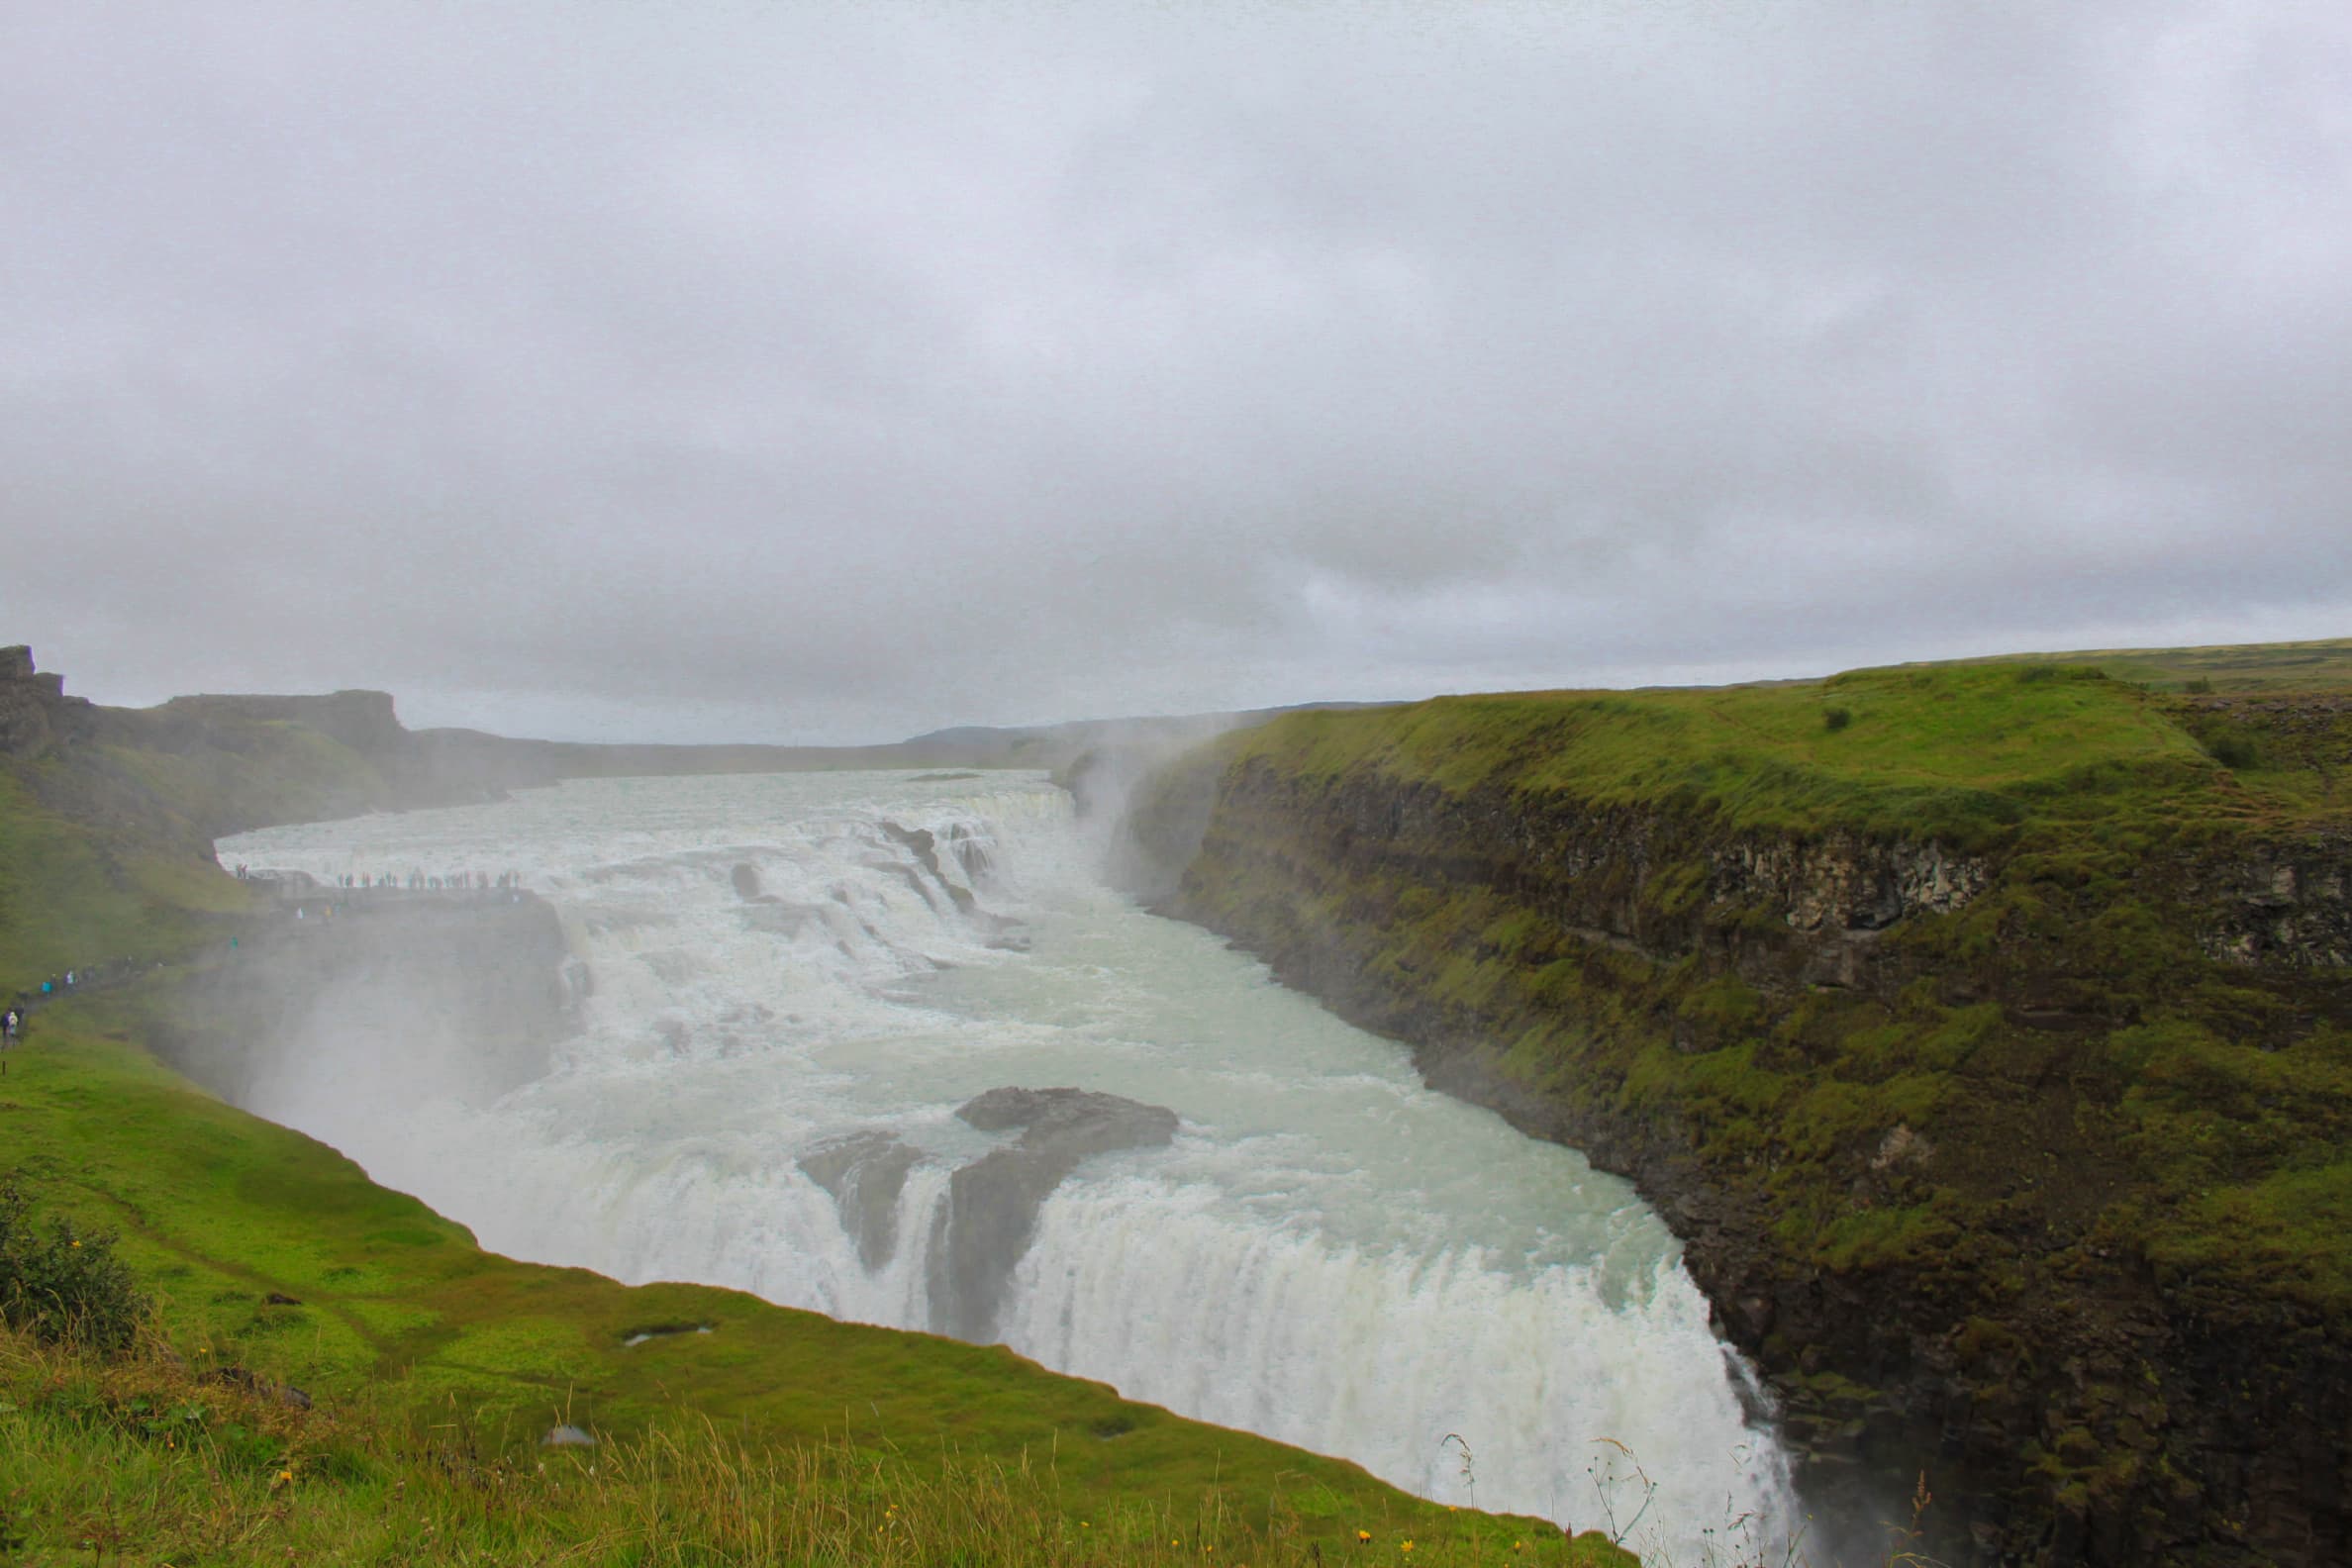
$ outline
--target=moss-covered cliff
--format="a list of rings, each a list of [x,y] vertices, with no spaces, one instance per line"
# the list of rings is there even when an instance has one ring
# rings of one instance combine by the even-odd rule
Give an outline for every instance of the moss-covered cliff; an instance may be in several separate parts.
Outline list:
[[[1859,672],[1820,683],[1709,691],[1458,698],[1367,713],[1300,715],[1226,738],[1157,775],[1133,810],[1134,836],[1172,912],[1222,931],[1353,1020],[1411,1042],[1427,1077],[1636,1178],[1680,1232],[1726,1330],[1767,1369],[1817,1497],[1906,1496],[1924,1470],[1950,1562],[2340,1562],[2352,1556],[2352,803],[2342,783],[2352,733],[2337,698],[2162,696],[2085,668],[2008,664]]]

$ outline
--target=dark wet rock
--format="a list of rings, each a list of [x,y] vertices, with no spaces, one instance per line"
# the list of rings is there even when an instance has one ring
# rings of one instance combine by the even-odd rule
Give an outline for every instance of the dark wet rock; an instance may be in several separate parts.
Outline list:
[[[948,897],[958,910],[969,915],[975,908],[974,896],[966,889],[944,877],[939,859],[934,835],[929,830],[909,830],[886,820],[882,825],[885,833],[898,843],[910,849],[929,876]]]
[[[234,1364],[215,1368],[206,1375],[206,1381],[243,1390],[257,1397],[270,1400],[287,1408],[306,1411],[313,1408],[313,1401],[306,1392],[292,1385],[282,1385],[242,1366]]]
[[[739,898],[748,901],[758,897],[763,892],[756,868],[746,862],[737,862],[733,866],[730,875],[733,886]]]
[[[935,911],[942,910],[943,896],[934,891],[934,884],[927,881],[917,869],[900,862],[881,859],[864,861],[865,868],[894,878],[902,882],[919,898]]]
[[[833,1197],[844,1228],[855,1240],[861,1262],[871,1271],[888,1261],[896,1247],[897,1207],[908,1173],[921,1157],[919,1151],[889,1132],[871,1129],[827,1142],[802,1155],[797,1162],[804,1173]]]
[[[824,910],[818,906],[785,901],[773,895],[762,895],[746,901],[745,919],[753,929],[773,932],[793,940],[812,930],[821,931],[831,929]]]
[[[980,1341],[992,1335],[1005,1285],[1031,1238],[1043,1201],[1085,1158],[1103,1152],[1163,1146],[1172,1141],[1180,1121],[1172,1110],[1074,1088],[998,1088],[960,1107],[958,1117],[981,1131],[1020,1131],[1019,1139],[957,1170],[950,1178],[948,1203],[937,1218],[929,1258],[929,1284],[935,1330]]]
[[[1180,1121],[1173,1111],[1102,1093],[1069,1088],[1033,1089],[1009,1087],[990,1090],[958,1109],[957,1118],[982,1131],[1023,1130],[1022,1147],[1077,1148],[1080,1155],[1120,1148],[1161,1146],[1171,1141]]]
[[[950,828],[947,838],[950,851],[969,879],[975,882],[993,870],[994,862],[987,844],[963,825],[959,824]]]

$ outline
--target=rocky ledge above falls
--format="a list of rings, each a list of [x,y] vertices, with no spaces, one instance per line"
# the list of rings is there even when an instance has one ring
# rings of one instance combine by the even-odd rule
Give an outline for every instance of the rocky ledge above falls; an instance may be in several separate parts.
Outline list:
[[[1462,703],[1277,725],[1186,760],[1143,791],[1133,838],[1168,912],[1218,930],[1352,1021],[1410,1042],[1425,1078],[1633,1177],[1674,1227],[1724,1330],[1755,1357],[1779,1393],[1815,1507],[1865,1520],[1898,1513],[1923,1471],[1936,1498],[1927,1547],[1947,1563],[2330,1563],[2352,1557],[2352,1264],[2340,1222],[2342,1150],[2352,1131],[2352,986],[2342,969],[2346,838],[2324,823],[2249,819],[2239,779],[2164,746],[2105,781],[1968,798],[1953,834],[1905,833],[1879,801],[1849,790],[1851,821],[1735,809],[1686,789],[1593,791],[1525,783],[1550,760],[1532,741],[1503,746],[1486,771],[1462,764]],[[2149,700],[2129,691],[2094,695],[2153,730]],[[1633,702],[1611,698],[1596,723],[1653,723]],[[1563,728],[1532,701],[1514,720]],[[1825,797],[1818,771],[1780,775]],[[1416,755],[1416,724],[1441,737]]]
[[[1011,1273],[1027,1250],[1045,1200],[1087,1157],[1116,1151],[1165,1146],[1180,1127],[1175,1112],[1104,1093],[1070,1088],[1004,1087],[988,1091],[958,1108],[957,1117],[982,1132],[1017,1132],[1019,1137],[955,1169],[925,1257],[933,1330],[980,1342],[992,1336]],[[887,1261],[897,1246],[897,1205],[907,1177],[924,1155],[890,1132],[869,1129],[827,1141],[799,1158],[802,1171],[832,1194],[868,1269]]]

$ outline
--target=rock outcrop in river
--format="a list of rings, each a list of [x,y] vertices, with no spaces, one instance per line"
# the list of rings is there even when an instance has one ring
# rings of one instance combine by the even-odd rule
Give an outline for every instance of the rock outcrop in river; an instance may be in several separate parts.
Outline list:
[[[952,1171],[946,1203],[936,1212],[924,1260],[933,1330],[977,1342],[991,1339],[1011,1274],[1030,1244],[1040,1210],[1051,1193],[1090,1155],[1167,1145],[1180,1126],[1175,1112],[1114,1095],[1071,1088],[1004,1087],[988,1091],[959,1107],[956,1117],[983,1132],[1018,1132],[1018,1137]],[[866,1269],[877,1269],[897,1248],[898,1204],[909,1174],[924,1155],[892,1132],[869,1129],[830,1139],[799,1158],[800,1169],[833,1196]]]
[[[983,1131],[1019,1131],[1019,1138],[956,1170],[930,1253],[930,1294],[937,1330],[968,1339],[988,1338],[1011,1272],[1028,1247],[1043,1201],[1087,1156],[1119,1150],[1164,1146],[1173,1139],[1180,1121],[1172,1110],[1073,1088],[1033,1089],[1006,1087],[989,1091],[958,1109],[957,1117]]]

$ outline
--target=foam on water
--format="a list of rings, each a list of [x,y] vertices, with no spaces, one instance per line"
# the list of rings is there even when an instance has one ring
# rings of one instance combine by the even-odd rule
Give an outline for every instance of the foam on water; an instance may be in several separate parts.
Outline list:
[[[666,1277],[728,1285],[852,1320],[919,1327],[932,1323],[925,1258],[954,1168],[1004,1141],[955,1120],[954,1108],[990,1087],[1075,1085],[1176,1110],[1183,1127],[1170,1147],[1094,1156],[1046,1199],[996,1326],[1022,1353],[1181,1412],[1347,1457],[1423,1495],[1593,1526],[1633,1517],[1642,1492],[1615,1443],[1636,1453],[1658,1496],[1630,1541],[1685,1563],[1706,1560],[1713,1530],[1747,1513],[1793,1521],[1785,1459],[1754,1421],[1752,1382],[1718,1341],[1670,1233],[1622,1182],[1418,1083],[1401,1047],[1346,1027],[1203,931],[1147,916],[1103,886],[1064,796],[1030,775],[930,782],[891,773],[576,782],[491,805],[264,831],[222,842],[223,859],[316,874],[516,869],[556,907],[593,987],[551,1072],[492,1101],[426,1084],[398,1108],[350,1092],[386,1038],[323,1012],[293,1070],[253,1093],[253,1109],[327,1139],[507,1252],[641,1281]],[[896,1247],[869,1269],[835,1200],[797,1163],[829,1140],[880,1130],[919,1151],[896,1202]]]

